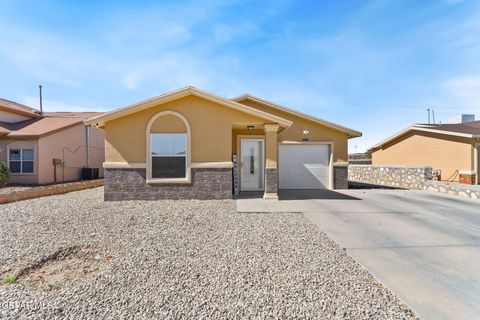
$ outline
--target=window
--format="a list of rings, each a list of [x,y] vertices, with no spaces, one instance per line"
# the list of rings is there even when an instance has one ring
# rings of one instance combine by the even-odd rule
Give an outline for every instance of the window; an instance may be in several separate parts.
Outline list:
[[[9,165],[11,173],[33,173],[33,167],[34,162],[33,153],[33,149],[9,149]]]
[[[152,178],[186,178],[187,162],[186,158],[187,156],[187,133],[150,133],[151,166]]]

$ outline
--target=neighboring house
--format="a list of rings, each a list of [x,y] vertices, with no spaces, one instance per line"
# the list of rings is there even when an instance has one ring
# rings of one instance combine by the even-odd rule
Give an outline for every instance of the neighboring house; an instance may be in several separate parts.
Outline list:
[[[19,184],[45,184],[77,180],[81,178],[81,169],[85,167],[100,168],[100,176],[103,175],[102,164],[104,160],[104,130],[86,127],[82,122],[93,116],[102,114],[97,112],[46,112],[42,113],[38,110],[4,99],[0,99],[0,160],[6,163],[11,172],[10,183]]]
[[[361,136],[360,132],[307,115],[247,94],[234,99],[228,99],[191,87],[181,89],[89,119],[85,124],[105,129],[105,200],[139,199],[194,198],[200,199],[215,198],[231,198],[235,191],[264,191],[264,198],[276,199],[278,189],[326,189],[347,188],[347,171],[348,161],[347,142],[349,138]]]
[[[428,125],[420,124],[409,127],[371,148],[373,165],[425,165],[432,166],[434,170],[438,170],[439,180],[450,181],[458,181],[464,183],[474,184],[478,179],[479,165],[480,121],[474,121],[465,123]]]

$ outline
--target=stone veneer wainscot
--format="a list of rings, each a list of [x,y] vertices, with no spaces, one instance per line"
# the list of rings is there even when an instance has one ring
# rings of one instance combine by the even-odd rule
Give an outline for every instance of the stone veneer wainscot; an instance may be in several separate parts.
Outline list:
[[[191,168],[191,183],[173,184],[150,184],[146,183],[146,169],[116,168],[105,168],[105,178],[104,199],[109,201],[116,200],[150,200],[173,199],[232,199],[232,168]]]

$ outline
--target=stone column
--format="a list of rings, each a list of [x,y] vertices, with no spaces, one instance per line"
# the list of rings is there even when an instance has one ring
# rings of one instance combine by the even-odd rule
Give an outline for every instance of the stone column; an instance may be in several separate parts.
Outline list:
[[[348,189],[348,169],[349,165],[348,162],[336,162],[334,163],[333,164],[333,189]]]
[[[265,152],[266,156],[265,167],[265,187],[264,200],[278,200],[278,183],[277,160],[277,133],[279,128],[279,124],[264,124],[265,136]]]

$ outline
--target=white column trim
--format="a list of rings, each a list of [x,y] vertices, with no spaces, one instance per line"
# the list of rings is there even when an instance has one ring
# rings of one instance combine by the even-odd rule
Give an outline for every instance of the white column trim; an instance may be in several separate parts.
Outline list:
[[[233,168],[233,162],[191,162],[191,168]]]
[[[277,124],[265,124],[264,126],[264,130],[265,132],[269,132],[274,131],[272,132],[277,132],[280,126]]]
[[[138,162],[140,163],[134,162],[104,162],[103,164],[103,168],[129,168],[133,169],[140,168],[146,168],[146,163],[144,163]]]

